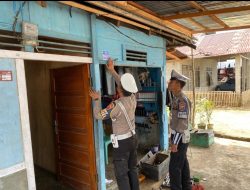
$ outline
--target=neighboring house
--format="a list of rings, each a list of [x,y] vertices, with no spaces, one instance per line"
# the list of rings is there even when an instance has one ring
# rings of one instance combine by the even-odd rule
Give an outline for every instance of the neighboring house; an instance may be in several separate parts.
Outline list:
[[[196,79],[195,84],[196,90],[212,90],[217,84],[217,59],[210,59],[207,58],[203,59],[195,59],[195,75]],[[184,91],[185,90],[191,91],[193,87],[192,86],[192,60],[189,58],[182,60],[175,60],[167,61],[167,76],[170,76],[171,70],[174,69],[179,72],[190,78],[190,80],[186,83],[188,84],[184,87]]]
[[[235,74],[235,92],[242,92],[250,89],[250,77],[249,73],[250,69],[250,61],[249,63],[250,55],[250,29],[241,30],[207,35],[203,35],[198,36],[197,49],[193,51],[195,67],[195,75],[196,79],[195,84],[196,90],[214,90],[217,84],[219,84],[218,79],[218,63],[225,63],[226,60],[231,60],[233,64],[230,65],[230,67],[234,67]],[[167,60],[167,75],[168,77],[172,69],[175,69],[191,78],[192,78],[192,68],[191,49],[187,47],[180,47],[170,53],[173,55],[171,60]],[[190,80],[184,90],[192,90],[192,81]],[[168,58],[172,57],[167,56]]]

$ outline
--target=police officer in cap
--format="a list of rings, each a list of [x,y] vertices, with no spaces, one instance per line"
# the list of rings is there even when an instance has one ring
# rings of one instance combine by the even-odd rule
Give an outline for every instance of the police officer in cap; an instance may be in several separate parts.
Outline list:
[[[138,144],[135,132],[135,119],[136,99],[135,94],[138,91],[134,77],[129,73],[125,73],[120,77],[115,70],[113,60],[109,59],[106,67],[115,79],[117,86],[117,90],[119,95],[119,99],[110,103],[105,109],[101,109],[100,104],[100,100],[101,98],[99,92],[95,92],[94,90],[90,90],[90,95],[95,102],[94,113],[95,118],[103,120],[110,119],[112,120],[112,124],[113,134],[111,135],[111,139],[113,146],[113,159],[115,174],[119,190],[139,190],[138,172],[136,167],[137,163],[137,146]]]
[[[188,126],[190,121],[189,116],[190,118],[191,103],[189,99],[183,94],[182,90],[185,85],[188,78],[180,74],[174,70],[172,70],[169,84],[169,88],[173,94],[173,98],[171,104],[171,117],[170,121],[171,135],[171,151],[169,168],[170,182],[171,190],[191,190],[190,178],[190,174],[189,163],[186,155],[189,143],[190,137]]]

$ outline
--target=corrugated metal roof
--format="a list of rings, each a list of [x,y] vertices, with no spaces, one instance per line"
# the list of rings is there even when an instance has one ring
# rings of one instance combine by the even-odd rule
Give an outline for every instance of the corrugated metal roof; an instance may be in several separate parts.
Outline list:
[[[138,4],[157,14],[163,18],[167,16],[167,18],[170,22],[172,20],[188,29],[193,33],[202,32],[209,32],[219,30],[237,29],[239,29],[239,27],[244,28],[250,27],[250,7],[245,6],[250,6],[250,1],[134,1]],[[217,10],[215,14],[211,14],[207,13],[207,15],[201,15],[203,11],[207,12],[210,11],[214,11]],[[188,13],[195,13],[195,15],[184,15]],[[238,7],[246,7],[241,11]],[[235,8],[238,8],[237,12],[235,12]],[[177,14],[180,17],[176,17]],[[224,9],[231,9],[227,10]]]
[[[179,12],[199,12],[194,8],[192,7],[188,1],[137,1],[135,2],[145,7],[158,14],[162,16],[166,16],[178,13]]]
[[[201,6],[206,7],[207,10],[212,10],[228,8],[233,7],[237,7],[250,5],[250,2],[248,1],[195,1],[201,5]]]
[[[212,29],[218,28],[222,28],[222,26],[215,22],[208,16],[203,16],[199,17],[194,17],[193,19],[197,22],[203,25],[204,27]]]
[[[143,6],[160,15],[161,16],[172,15],[180,13],[200,12],[191,5],[190,1],[134,1],[137,3]],[[228,8],[244,6],[250,5],[250,1],[194,1],[203,7],[208,10],[214,10]]]
[[[223,14],[218,15],[219,18],[224,22],[231,27],[238,26],[246,25],[250,25],[250,11],[241,11],[243,12],[239,12]]]
[[[194,52],[194,58],[211,57],[224,55],[228,55],[237,54],[250,52],[250,29],[244,29],[246,30],[241,30],[232,32],[222,33],[217,34],[205,35],[198,45],[197,43],[197,48]],[[189,47],[179,47],[181,48],[177,48],[177,50],[189,56],[190,58],[191,54],[191,51]]]
[[[185,19],[179,19],[177,20],[178,19],[174,20],[176,22],[186,27],[191,29],[192,30],[200,30],[200,28],[198,26],[190,24],[190,21],[189,21]]]

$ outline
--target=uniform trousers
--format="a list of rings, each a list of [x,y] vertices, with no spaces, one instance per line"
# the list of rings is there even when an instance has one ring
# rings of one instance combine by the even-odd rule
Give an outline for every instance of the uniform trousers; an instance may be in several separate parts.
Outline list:
[[[118,143],[119,143],[119,147],[117,148],[113,148],[113,160],[116,178],[119,190],[139,190],[138,172],[137,163],[137,149],[138,143],[136,135],[135,135],[131,137],[123,140],[119,140]]]
[[[180,139],[180,141],[178,145],[178,151],[174,153],[172,152],[171,151],[169,168],[170,182],[171,190],[190,190],[192,189],[190,181],[190,174],[189,163],[187,158],[187,154],[186,156],[189,143],[182,143],[182,139]],[[173,139],[173,135],[172,134],[171,139]]]

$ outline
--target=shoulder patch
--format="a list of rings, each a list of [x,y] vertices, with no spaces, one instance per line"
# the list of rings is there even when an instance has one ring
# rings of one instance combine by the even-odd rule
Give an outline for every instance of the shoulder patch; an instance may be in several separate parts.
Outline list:
[[[183,100],[185,99],[181,99],[179,102],[178,107],[180,112],[181,111],[185,111],[186,109],[187,103]]]
[[[115,102],[111,102],[106,108],[107,112],[108,110],[112,110],[116,105],[116,103]]]

